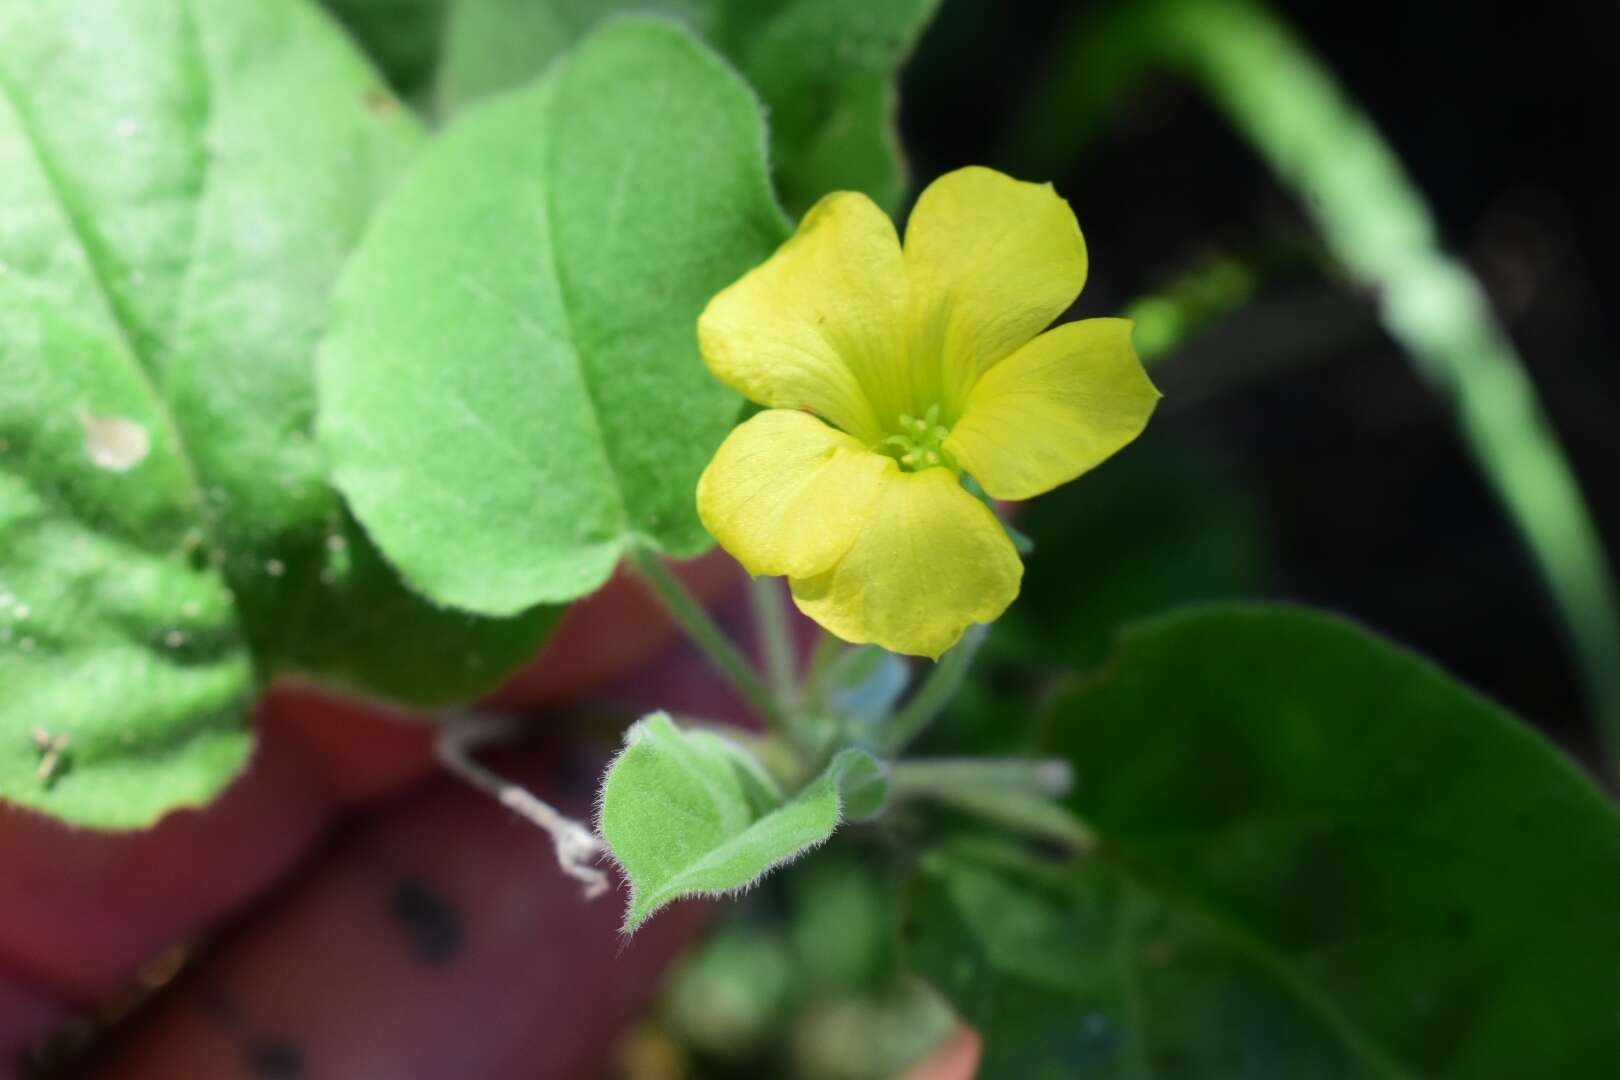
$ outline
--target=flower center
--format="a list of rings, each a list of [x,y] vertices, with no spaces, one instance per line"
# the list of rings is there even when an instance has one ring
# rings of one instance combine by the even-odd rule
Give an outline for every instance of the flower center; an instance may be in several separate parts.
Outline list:
[[[922,418],[902,413],[898,420],[899,434],[887,436],[882,445],[884,451],[897,458],[902,468],[912,472],[936,466],[956,467],[942,447],[950,431],[938,423],[939,405],[930,405]]]

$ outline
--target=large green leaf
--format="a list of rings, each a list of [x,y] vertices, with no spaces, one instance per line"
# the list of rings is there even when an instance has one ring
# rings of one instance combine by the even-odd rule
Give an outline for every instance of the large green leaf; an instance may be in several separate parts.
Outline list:
[[[653,12],[683,19],[727,56],[758,91],[769,109],[772,157],[784,203],[796,216],[829,190],[862,190],[892,211],[904,192],[906,176],[892,126],[895,107],[894,75],[937,6],[938,0],[615,0],[450,0],[438,87],[441,107],[450,112],[490,93],[518,85],[542,71],[602,19],[616,13]]]
[[[1161,441],[1138,445],[1083,478],[1026,505],[1017,523],[1034,542],[1020,596],[986,643],[992,655],[1020,665],[1040,664],[1063,672],[1092,666],[1107,657],[1115,627],[1186,603],[1236,599],[1265,593],[1266,549],[1262,517],[1252,498],[1205,453]]]
[[[325,320],[329,287],[376,199],[420,144],[421,133],[324,15],[300,0],[60,0],[47,4],[0,4],[0,403],[0,682],[0,795],[89,826],[142,826],[171,806],[202,802],[229,777],[247,752],[246,713],[256,675],[294,666],[349,675],[384,692],[401,686],[437,698],[487,684],[533,645],[543,614],[516,628],[477,626],[408,596],[344,518],[311,436],[313,343]],[[390,612],[404,639],[432,634],[439,679],[418,668],[404,674],[387,638],[364,633],[378,610]],[[467,671],[469,652],[488,667]]]
[[[1045,718],[1049,749],[1072,758],[1081,776],[1071,806],[1091,821],[1102,841],[1092,862],[1018,866],[980,853],[937,856],[919,891],[919,957],[989,1037],[988,1076],[1036,1076],[1019,1049],[1036,1041],[1069,1068],[1051,1075],[1606,1077],[1620,1058],[1614,1002],[1620,999],[1620,814],[1591,781],[1542,738],[1421,659],[1337,618],[1284,607],[1204,608],[1138,625],[1107,668],[1054,701]]]
[[[1244,941],[1196,912],[1186,912],[1101,858],[1074,864],[1048,863],[1002,844],[980,841],[933,850],[922,859],[908,899],[907,956],[986,1036],[982,1080],[1072,1080],[1076,1078],[1231,1077],[1322,1078],[1409,1075],[1341,1026],[1331,1007],[1301,992]]]
[[[675,23],[625,19],[604,27],[541,83],[467,112],[446,131],[384,206],[343,276],[321,362],[322,428],[339,485],[380,547],[417,587],[443,603],[494,616],[582,596],[604,582],[627,547],[641,545],[679,556],[698,554],[711,544],[695,512],[695,480],[737,417],[739,400],[706,371],[696,346],[695,321],[710,296],[774,250],[787,231],[766,176],[760,115],[752,95],[719,59]]]
[[[860,750],[842,750],[816,779],[785,802],[771,777],[746,750],[723,736],[704,730],[682,731],[663,713],[644,718],[627,732],[625,750],[614,760],[602,787],[600,830],[631,885],[624,929],[630,933],[660,907],[685,896],[724,894],[745,888],[771,870],[826,841],[847,814],[858,817],[877,808],[883,797],[877,762]]]

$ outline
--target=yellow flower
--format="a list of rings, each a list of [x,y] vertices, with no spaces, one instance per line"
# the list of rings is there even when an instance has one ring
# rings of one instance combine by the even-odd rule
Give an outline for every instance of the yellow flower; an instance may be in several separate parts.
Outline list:
[[[966,473],[996,499],[1025,500],[1087,472],[1139,434],[1159,398],[1131,347],[1129,321],[1099,317],[1046,329],[1079,294],[1088,269],[1084,243],[1070,207],[1052,189],[974,166],[942,176],[921,195],[908,223],[903,249],[890,219],[862,194],[839,192],[822,199],[774,256],[713,298],[698,322],[701,349],[713,375],[767,409],[733,430],[701,477],[697,494],[699,514],[713,536],[754,575],[786,575],[798,608],[845,641],[876,643],[892,651],[938,658],[973,623],[994,621],[1018,594],[1023,564],[994,512],[961,485]]]

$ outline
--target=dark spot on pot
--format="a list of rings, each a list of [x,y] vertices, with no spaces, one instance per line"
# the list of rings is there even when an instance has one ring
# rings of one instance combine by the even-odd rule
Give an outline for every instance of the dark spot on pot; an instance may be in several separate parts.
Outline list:
[[[253,1041],[246,1048],[249,1075],[258,1080],[298,1080],[306,1074],[303,1052],[289,1040],[272,1038]]]
[[[412,952],[417,960],[432,967],[449,963],[460,950],[465,939],[461,913],[449,899],[419,880],[405,878],[394,889],[389,902],[389,915],[405,934]]]

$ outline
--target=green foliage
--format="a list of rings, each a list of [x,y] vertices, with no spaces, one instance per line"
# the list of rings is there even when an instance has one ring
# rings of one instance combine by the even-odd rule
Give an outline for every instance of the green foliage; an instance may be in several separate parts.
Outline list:
[[[760,593],[773,648],[770,691],[659,561],[708,549],[692,490],[743,404],[704,369],[693,327],[707,300],[778,247],[795,215],[829,189],[861,189],[893,209],[906,184],[892,129],[895,72],[936,7],[925,0],[325,0],[412,100],[455,117],[433,143],[321,8],[311,1],[60,0],[0,7],[0,797],[93,828],[137,828],[214,796],[247,759],[254,694],[289,671],[424,705],[473,697],[531,654],[567,602],[596,590],[626,555],[771,728],[757,736],[678,727],[662,712],[633,725],[602,786],[599,829],[628,880],[627,934],[675,899],[740,891],[827,841],[844,821],[885,814],[868,847],[781,885],[769,913],[716,939],[672,1000],[679,1024],[739,1069],[747,1057],[829,1076],[903,1067],[947,1023],[937,999],[898,972],[893,873],[911,873],[905,952],[988,1037],[984,1076],[1601,1076],[1619,1059],[1620,814],[1547,743],[1425,662],[1339,619],[1287,608],[1212,606],[1136,625],[1106,667],[1026,710],[1068,670],[1097,660],[1110,626],[1173,602],[1253,591],[1262,558],[1251,514],[1187,462],[1132,455],[1021,518],[1038,543],[1020,604],[996,632],[990,664],[931,740],[955,758],[902,757],[963,685],[980,632],[913,688],[908,663],[873,646],[823,653],[801,683],[779,592]],[[1602,643],[1616,637],[1606,569],[1556,453],[1471,280],[1435,250],[1431,224],[1380,141],[1298,44],[1256,6],[1158,0],[1122,21],[1199,79],[1292,185],[1323,196],[1312,209],[1347,266],[1385,284],[1384,320],[1458,397],[1466,428],[1559,587],[1600,697],[1614,684]],[[1137,66],[1113,58],[1095,94],[1112,96]],[[1476,354],[1509,374],[1481,379]]]
[[[1048,748],[1069,757],[1081,774],[1070,806],[1090,821],[1101,840],[1092,860],[1045,863],[985,845],[943,851],[926,862],[916,895],[914,957],[988,1034],[987,1075],[1600,1076],[1620,1057],[1620,1028],[1613,1023],[1620,933],[1611,902],[1620,886],[1620,817],[1598,789],[1551,745],[1423,660],[1336,618],[1282,607],[1210,607],[1137,625],[1109,666],[1054,701],[1044,717]]]
[[[328,487],[310,431],[315,401],[310,361],[338,269],[377,200],[421,144],[420,130],[322,14],[302,2],[189,6],[172,0],[68,0],[0,9],[0,351],[7,390],[0,400],[0,592],[9,598],[0,650],[0,795],[86,825],[139,827],[173,806],[206,801],[247,754],[246,712],[257,675],[294,667],[414,699],[444,701],[484,687],[534,645],[549,616],[501,627],[442,613],[408,595],[368,549]],[[434,663],[402,674],[397,645],[427,638]],[[36,778],[44,743],[66,740],[53,769]],[[399,637],[369,633],[381,611]]]
[[[632,545],[690,557],[710,546],[692,498],[697,477],[737,417],[738,397],[707,373],[697,349],[694,322],[709,297],[767,255],[786,235],[765,171],[760,115],[750,92],[716,57],[675,23],[623,19],[603,28],[540,83],[466,113],[434,143],[383,209],[344,273],[321,363],[322,429],[337,483],[380,546],[413,584],[439,602],[488,615],[506,615],[542,602],[568,601],[596,589]]]
[[[893,77],[936,8],[938,0],[600,0],[450,0],[438,89],[441,108],[451,112],[493,92],[516,86],[539,74],[604,18],[619,13],[656,13],[683,20],[729,58],[764,100],[770,114],[771,154],[783,202],[797,216],[829,190],[861,190],[892,211],[899,202],[907,180],[892,125],[896,104]]]
[[[828,191],[862,190],[892,213],[906,190],[906,172],[892,122],[897,105],[893,78],[937,8],[938,0],[772,0],[720,0],[714,39],[736,62],[769,107],[772,158],[782,199],[792,213],[800,214]]]
[[[1416,374],[1452,404],[1464,442],[1529,548],[1565,624],[1608,750],[1610,773],[1620,779],[1620,601],[1620,591],[1599,529],[1526,367],[1473,269],[1444,249],[1436,214],[1368,114],[1349,96],[1307,42],[1260,0],[1136,0],[1096,7],[1075,20],[1057,59],[1007,143],[1007,155],[1024,167],[1046,171],[1092,139],[1147,75],[1167,70],[1192,82],[1312,216],[1330,253],[1377,298],[1380,321],[1411,358]],[[1165,344],[1162,306],[1148,325],[1147,354]]]
[[[892,843],[874,830],[843,833],[794,864],[791,872],[766,879],[702,942],[694,946],[670,977],[661,1010],[663,1026],[694,1053],[689,1076],[812,1077],[834,1080],[892,1080],[929,1053],[955,1027],[956,1019],[936,992],[896,967],[894,926],[899,872]]]
[[[1115,627],[1183,603],[1243,597],[1263,591],[1266,555],[1258,508],[1201,455],[1160,441],[1132,447],[1079,482],[1028,504],[1018,521],[1035,545],[1019,599],[988,640],[993,655],[1018,664],[1035,664],[1063,671],[1086,668],[1106,657]]]
[[[1208,95],[1311,212],[1333,254],[1358,278],[1379,291],[1382,324],[1410,355],[1418,374],[1451,402],[1468,447],[1534,556],[1565,623],[1607,746],[1611,776],[1620,777],[1620,591],[1601,536],[1533,382],[1481,284],[1466,263],[1442,250],[1434,214],[1370,119],[1340,90],[1328,67],[1258,0],[1212,3],[1207,0],[1157,0],[1151,24],[1167,59],[1201,82]]]
[[[630,728],[625,747],[603,782],[599,828],[632,887],[624,927],[630,933],[659,908],[683,896],[723,894],[745,888],[773,869],[825,841],[844,818],[870,815],[882,801],[883,787],[877,762],[860,750],[845,749],[805,788],[786,800],[760,763],[736,743],[710,731],[678,729],[666,714],[654,714]]]
[[[447,17],[448,0],[322,0],[325,5],[361,44],[388,79],[395,91],[411,100],[416,100],[430,90],[438,68],[443,24]]]
[[[1105,861],[1052,865],[1002,845],[960,844],[925,856],[911,894],[910,958],[986,1036],[983,1079],[1070,1080],[1074,1078],[1283,1076],[1312,1078],[1407,1075],[1372,1053],[1362,1059],[1340,1038],[1330,1020],[1318,1014],[1244,945],[1198,915],[1182,912]]]
[[[626,14],[656,15],[681,19],[700,31],[706,24],[708,0],[451,0],[444,0],[445,8],[441,62],[437,77],[435,108],[448,117],[490,95],[521,86],[541,74],[606,18]]]

